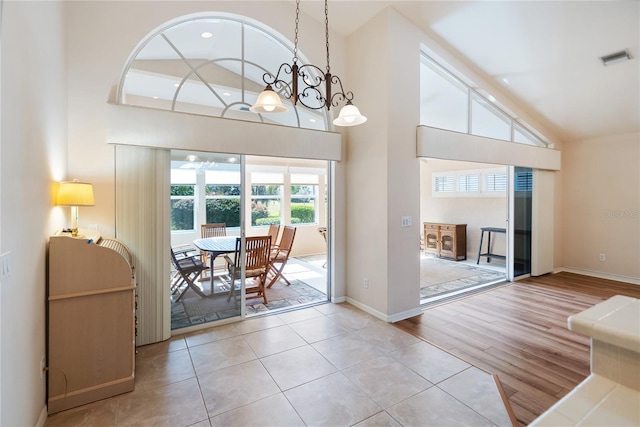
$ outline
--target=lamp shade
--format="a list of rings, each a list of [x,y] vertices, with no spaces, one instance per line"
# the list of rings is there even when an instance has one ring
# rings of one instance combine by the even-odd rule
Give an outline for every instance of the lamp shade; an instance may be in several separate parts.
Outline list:
[[[287,112],[288,108],[283,105],[278,95],[269,84],[259,96],[255,104],[249,108],[251,112],[258,113],[276,113]]]
[[[66,182],[60,182],[57,195],[56,204],[60,206],[93,206],[95,205],[92,185],[88,183],[84,183],[77,181],[68,181]]]
[[[334,125],[339,126],[353,126],[361,124],[367,121],[367,118],[360,113],[357,107],[348,101],[346,105],[342,108],[339,115],[340,116],[333,121]]]

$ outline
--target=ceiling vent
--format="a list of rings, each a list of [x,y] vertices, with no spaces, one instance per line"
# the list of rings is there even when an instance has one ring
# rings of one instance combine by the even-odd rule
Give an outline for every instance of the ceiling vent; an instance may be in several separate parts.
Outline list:
[[[617,52],[611,54],[600,57],[601,60],[604,66],[610,65],[616,63],[626,61],[631,59],[630,53],[626,50],[621,51]]]

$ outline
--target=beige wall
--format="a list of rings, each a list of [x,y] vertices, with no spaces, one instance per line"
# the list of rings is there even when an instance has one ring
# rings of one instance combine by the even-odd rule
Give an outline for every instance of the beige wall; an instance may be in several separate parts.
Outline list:
[[[563,212],[562,229],[564,266],[581,272],[603,275],[640,283],[640,134],[633,134],[612,136],[563,144]],[[599,261],[599,253],[605,253],[606,261]]]
[[[53,207],[52,183],[66,178],[66,80],[63,15],[62,3],[5,1],[3,6],[2,27],[1,154],[0,176],[2,204],[0,253],[11,252],[11,275],[2,281],[1,320],[1,384],[2,392],[0,425],[5,426],[34,426],[45,406],[45,382],[40,373],[40,360],[45,354],[45,299],[46,247],[49,235],[64,225],[69,216],[69,208]]]
[[[420,197],[421,207],[420,216],[421,222],[433,222],[455,224],[467,224],[467,259],[477,259],[481,231],[480,227],[495,227],[506,228],[507,208],[506,191],[502,197],[432,197],[432,174],[435,172],[500,168],[507,173],[507,168],[503,166],[433,159],[422,159],[420,173]],[[506,234],[492,234],[492,253],[501,254],[506,254]],[[483,246],[486,251],[486,234]]]
[[[366,124],[348,130],[346,165],[347,174],[347,293],[349,300],[388,320],[395,320],[417,314],[419,302],[419,164],[415,149],[415,129],[419,121],[419,34],[411,24],[393,10],[386,10],[353,34],[348,40],[350,81],[354,83],[355,102],[369,120]],[[411,216],[412,227],[400,227],[402,216]],[[403,70],[402,78],[395,78],[394,70]],[[363,287],[365,278],[370,282],[368,288]]]

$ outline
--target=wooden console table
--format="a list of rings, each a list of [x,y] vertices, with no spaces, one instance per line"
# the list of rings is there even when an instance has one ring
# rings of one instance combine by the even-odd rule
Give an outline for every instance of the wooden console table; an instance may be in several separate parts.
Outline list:
[[[466,224],[450,224],[430,223],[424,222],[424,251],[433,253],[439,257],[452,259],[458,261],[467,259],[467,251]]]

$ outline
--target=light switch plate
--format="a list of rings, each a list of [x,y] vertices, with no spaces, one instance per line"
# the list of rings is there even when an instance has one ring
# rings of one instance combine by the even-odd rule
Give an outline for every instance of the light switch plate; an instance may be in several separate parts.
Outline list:
[[[412,217],[410,216],[404,216],[402,217],[401,218],[401,227],[411,227],[412,223]]]
[[[0,254],[0,258],[1,262],[0,263],[1,267],[0,278],[3,279],[9,276],[10,276],[12,268],[11,263],[11,252],[9,251],[1,255]]]

